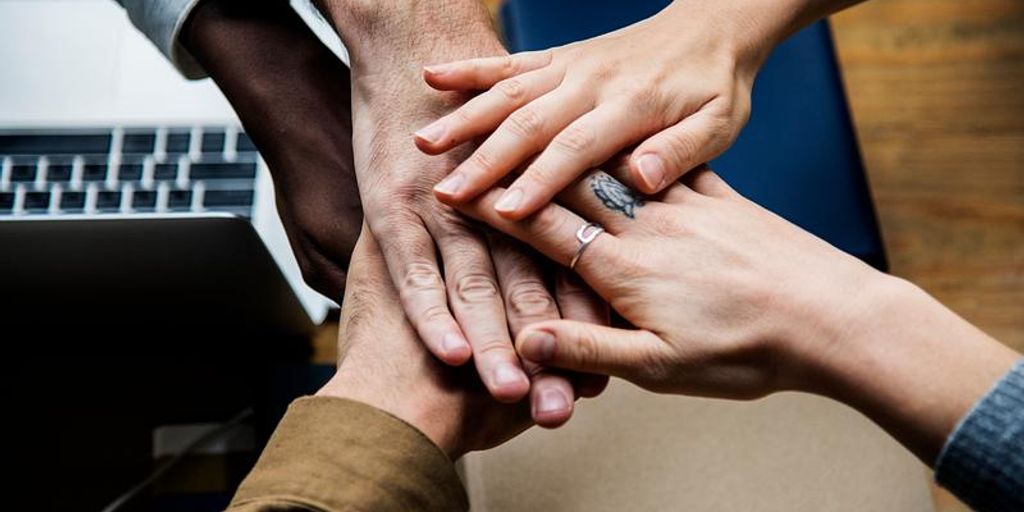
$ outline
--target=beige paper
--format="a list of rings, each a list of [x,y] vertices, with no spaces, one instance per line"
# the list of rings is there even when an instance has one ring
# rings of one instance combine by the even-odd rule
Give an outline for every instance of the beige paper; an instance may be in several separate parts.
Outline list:
[[[796,393],[779,394],[752,403],[654,395],[615,379],[605,394],[596,399],[580,401],[571,424],[554,431],[535,429],[497,449],[465,457],[463,469],[473,508],[476,512],[645,511],[871,511],[932,512],[926,467],[860,413],[828,399]]]

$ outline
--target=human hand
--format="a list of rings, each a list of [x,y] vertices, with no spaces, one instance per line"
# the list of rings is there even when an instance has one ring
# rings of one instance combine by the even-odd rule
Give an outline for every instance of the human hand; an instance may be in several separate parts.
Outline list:
[[[338,302],[345,282],[349,258],[363,221],[355,176],[351,145],[352,131],[348,68],[317,38],[287,3],[260,3],[256,5],[235,0],[203,0],[194,10],[182,32],[182,43],[214,79],[232,105],[269,166],[275,185],[278,210],[306,282],[318,291]]]
[[[875,270],[740,196],[712,172],[701,168],[653,198],[643,198],[606,173],[595,171],[558,196],[569,209],[552,203],[524,221],[509,221],[492,208],[502,191],[498,188],[463,206],[463,211],[527,242],[560,263],[568,263],[577,251],[574,232],[588,220],[606,227],[583,252],[575,269],[637,330],[616,329],[563,320],[534,323],[517,337],[517,347],[522,357],[547,366],[617,375],[653,391],[743,399],[755,398],[780,390],[796,390],[824,395],[854,407],[879,424],[929,465],[957,423],[1021,355],[986,335],[910,283]],[[611,169],[612,175],[624,175],[625,169]]]
[[[798,388],[813,360],[834,350],[833,342],[848,324],[847,314],[860,306],[865,290],[884,286],[885,276],[740,196],[709,170],[699,170],[686,177],[687,185],[674,184],[656,198],[642,198],[606,173],[597,170],[563,192],[559,199],[566,207],[552,204],[522,221],[510,221],[492,209],[503,190],[495,189],[462,206],[464,212],[527,242],[559,263],[568,264],[577,249],[576,230],[589,220],[607,229],[590,244],[575,267],[580,276],[637,330],[624,330],[569,321],[546,321],[531,325],[516,340],[522,357],[541,364],[581,371],[614,374],[655,391],[735,398],[754,398],[782,389]],[[626,169],[615,169],[612,174],[621,175]]]
[[[436,95],[419,79],[418,70],[422,64],[444,56],[494,55],[504,53],[477,1],[450,2],[398,2],[356,6],[345,2],[320,2],[344,39],[352,59],[352,98],[355,126],[353,148],[366,221],[379,243],[409,319],[430,351],[449,364],[462,364],[472,356],[483,382],[496,399],[513,402],[530,393],[534,419],[543,426],[558,426],[571,416],[574,392],[570,379],[529,364],[524,368],[514,350],[511,335],[532,321],[564,316],[599,322],[606,314],[604,306],[570,288],[550,294],[544,274],[529,251],[490,235],[432,197],[429,189],[465,156],[456,151],[439,158],[430,158],[417,151],[407,139],[413,129],[461,104],[465,98],[459,94]],[[588,377],[579,392],[600,389],[603,377]]]
[[[527,404],[503,404],[491,398],[475,373],[466,368],[454,368],[445,365],[428,353],[404,315],[395,289],[389,277],[381,250],[367,229],[360,238],[352,258],[343,306],[339,332],[339,358],[337,374],[316,394],[352,399],[363,402],[395,415],[420,430],[454,460],[466,452],[492,447],[506,441],[530,426],[530,413]]]
[[[417,147],[430,154],[439,154],[490,133],[474,153],[434,189],[439,198],[454,205],[470,199],[489,188],[511,171],[526,167],[495,207],[509,219],[520,219],[535,212],[578,176],[636,144],[624,182],[645,193],[659,192],[688,170],[719,155],[733,142],[749,116],[751,87],[756,73],[774,40],[752,25],[750,15],[729,2],[679,1],[647,20],[606,35],[546,51],[524,53],[506,57],[481,58],[425,67],[423,76],[430,85],[441,91],[487,90],[464,105],[415,133]]]

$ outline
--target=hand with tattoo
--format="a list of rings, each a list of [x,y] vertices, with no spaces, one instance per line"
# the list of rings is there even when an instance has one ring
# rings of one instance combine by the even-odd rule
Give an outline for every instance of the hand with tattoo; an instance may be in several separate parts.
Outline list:
[[[1020,356],[978,330],[909,283],[877,271],[739,195],[706,167],[692,172],[657,196],[642,198],[616,179],[629,171],[609,167],[614,176],[595,170],[558,195],[558,202],[521,221],[511,221],[493,210],[503,191],[497,188],[462,206],[460,210],[526,242],[561,264],[570,262],[579,247],[574,233],[588,221],[605,228],[582,253],[575,269],[635,330],[618,329],[566,320],[536,322],[518,335],[515,346],[525,359],[553,367],[615,375],[655,391],[750,400],[784,389],[819,393],[851,405],[880,424],[929,464],[958,420]]]

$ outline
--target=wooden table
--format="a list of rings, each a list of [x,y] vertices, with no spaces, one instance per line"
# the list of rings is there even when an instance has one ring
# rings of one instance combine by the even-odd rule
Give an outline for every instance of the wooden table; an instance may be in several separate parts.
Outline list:
[[[1018,351],[1024,351],[1024,2],[1015,0],[878,0],[860,5],[835,17],[833,21],[848,93],[894,274],[916,282],[962,316]],[[944,491],[935,488],[936,504],[939,512],[969,510]]]

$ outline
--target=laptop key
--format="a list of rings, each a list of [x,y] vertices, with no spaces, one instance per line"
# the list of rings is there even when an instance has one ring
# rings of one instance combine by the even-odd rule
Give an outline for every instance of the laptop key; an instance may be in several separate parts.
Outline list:
[[[46,180],[51,183],[66,182],[70,181],[72,172],[72,165],[68,164],[50,164],[47,169],[46,176]]]
[[[174,164],[156,164],[154,167],[154,178],[160,180],[173,180],[177,178],[178,166],[175,162]]]
[[[143,164],[121,164],[118,170],[117,177],[119,181],[137,181],[141,180],[143,172]]]
[[[96,209],[101,212],[115,212],[120,210],[121,199],[122,195],[120,191],[98,191],[96,199]]]
[[[26,192],[24,196],[23,206],[24,210],[33,213],[38,213],[48,211],[51,196],[50,192]]]
[[[155,134],[151,133],[125,133],[122,144],[122,154],[150,154],[154,152],[155,146]]]
[[[87,164],[83,166],[82,180],[86,182],[94,182],[105,181],[107,177],[107,164]]]
[[[167,135],[165,150],[166,153],[188,153],[190,148],[190,132],[172,132]]]
[[[257,150],[256,146],[248,135],[244,133],[239,133],[237,138],[236,147],[236,152],[256,152]]]
[[[85,134],[73,135],[69,134],[37,135],[0,135],[0,155],[27,155],[60,154],[64,155],[73,154],[105,154],[109,152],[111,138],[111,134]]]
[[[190,172],[190,178],[196,180],[238,179],[251,179],[256,177],[256,163],[197,163],[191,165]]]
[[[15,198],[15,193],[11,192],[0,193],[0,214],[9,213],[13,209]]]
[[[37,166],[34,164],[18,164],[12,166],[10,176],[10,182],[31,182],[36,180]]]
[[[131,200],[132,209],[143,211],[150,211],[155,209],[157,196],[156,191],[144,190],[137,190],[133,192]]]
[[[192,190],[170,190],[168,196],[168,200],[167,205],[168,209],[178,211],[191,209],[192,195]]]
[[[202,138],[201,151],[205,153],[219,153],[223,152],[225,143],[225,133],[222,131],[204,131]]]
[[[74,192],[64,191],[61,195],[60,208],[64,211],[80,211],[84,209],[86,196],[84,192]]]
[[[221,207],[249,207],[253,205],[254,194],[254,190],[206,190],[203,197],[203,205],[208,208]]]

